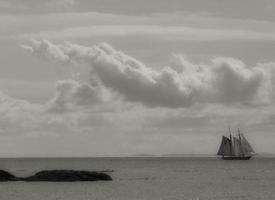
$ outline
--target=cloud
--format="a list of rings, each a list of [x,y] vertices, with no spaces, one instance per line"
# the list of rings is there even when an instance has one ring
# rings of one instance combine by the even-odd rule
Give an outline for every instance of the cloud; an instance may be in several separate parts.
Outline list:
[[[54,97],[48,104],[48,110],[54,112],[63,112],[74,109],[76,105],[77,106],[90,106],[103,102],[103,97],[102,97],[100,88],[92,86],[92,85],[85,83],[80,83],[74,80],[61,80],[56,83],[56,93]]]
[[[26,128],[32,127],[37,123],[33,122],[38,119],[36,114],[41,113],[43,112],[43,108],[40,105],[36,104],[32,104],[27,101],[15,99],[3,93],[0,93],[0,127],[1,125],[0,133],[3,134],[11,133],[15,133],[20,130],[24,132]]]
[[[197,103],[214,103],[229,104],[233,103],[248,104],[255,104],[272,103],[274,100],[274,75],[275,63],[263,64],[259,64],[255,67],[251,67],[236,59],[219,57],[212,60],[210,64],[194,64],[189,61],[182,55],[173,55],[170,65],[158,70],[149,67],[132,57],[122,52],[115,49],[106,43],[88,47],[70,43],[60,44],[55,44],[46,40],[37,41],[31,46],[24,46],[35,55],[37,55],[60,62],[84,64],[82,63],[88,63],[91,68],[91,80],[98,83],[122,96],[125,101],[140,103],[150,107],[168,107],[172,108],[189,107]]]
[[[20,13],[24,13],[28,12],[28,14],[30,13],[53,12],[72,11],[76,4],[75,0],[53,0],[43,1],[39,0],[33,1],[24,1],[24,2],[16,0],[1,0],[0,3],[0,10],[4,13],[16,13],[14,12]]]
[[[121,105],[111,102],[105,102],[95,96],[89,85],[85,84],[81,84],[72,80],[64,80],[57,83],[56,93],[50,101],[45,103],[37,104],[24,100],[15,99],[3,93],[0,93],[0,135],[10,137],[25,136],[25,139],[32,138],[37,138],[46,136],[51,137],[63,137],[65,135],[79,137],[82,135],[96,135],[103,132],[105,138],[116,137],[111,135],[118,135],[126,131],[139,129],[144,126],[140,124],[144,124],[148,123],[146,120],[147,113],[141,111],[142,109],[133,107],[126,104]]]
[[[262,85],[265,79],[264,74],[265,70],[260,67],[248,67],[241,61],[229,58],[217,58],[213,60],[215,79],[213,82],[214,83],[217,95],[220,101],[227,103],[234,102],[253,102],[258,95],[261,89],[264,89]]]
[[[7,135],[11,136],[16,135],[28,135],[34,137],[44,134],[48,135],[61,133],[66,132],[71,132],[75,131],[77,124],[77,119],[79,118],[79,114],[76,112],[73,114],[69,113],[65,113],[61,115],[55,114],[57,113],[48,112],[48,104],[37,104],[31,103],[25,100],[21,100],[13,98],[3,93],[0,93],[0,135]]]
[[[216,152],[215,143],[218,147],[220,134],[225,133],[225,127],[228,121],[236,128],[240,123],[244,125],[244,130],[249,130],[249,135],[258,136],[258,130],[267,135],[269,139],[263,139],[254,146],[267,148],[275,144],[263,145],[267,141],[272,140],[272,127],[271,122],[274,117],[274,106],[256,107],[247,107],[239,106],[229,107],[225,105],[195,105],[190,108],[184,108],[170,109],[165,107],[157,108],[150,108],[122,101],[118,107],[117,104],[97,102],[97,96],[93,94],[94,89],[90,89],[90,83],[80,83],[74,80],[64,80],[57,82],[56,93],[52,100],[44,104],[36,104],[23,100],[19,100],[0,93],[0,134],[2,139],[1,148],[1,154],[7,156],[70,156],[113,155],[125,155],[139,153],[197,153],[207,152],[212,153]],[[194,149],[199,144],[203,149]],[[160,142],[167,145],[159,147]],[[269,117],[270,121],[264,121]]]
[[[64,28],[59,30],[41,31],[31,33],[29,32],[19,36],[27,39],[34,38],[63,39],[78,38],[101,37],[141,37],[171,41],[191,41],[211,41],[232,40],[236,40],[249,41],[253,40],[270,41],[274,41],[275,37],[273,32],[265,32],[257,30],[227,29],[201,28],[194,27],[190,26],[170,26],[148,25],[94,25],[92,26],[88,25],[88,26]]]
[[[84,106],[88,102],[83,102],[81,98],[89,100],[89,105],[92,105],[95,97],[90,96],[90,91],[86,91],[86,85],[77,84],[72,81],[62,81],[57,84],[57,90],[56,94],[51,101],[41,104],[37,104],[24,100],[15,99],[3,93],[0,93],[0,135],[26,135],[34,137],[37,137],[42,134],[49,135],[55,135],[59,134],[81,132],[83,127],[84,122],[88,124],[84,127],[92,128],[99,124],[98,126],[109,124],[111,124],[110,121],[115,121],[104,117],[99,113],[93,111],[93,107],[91,106],[85,110],[83,109],[77,109],[78,105]]]
[[[33,44],[35,47],[35,52],[34,49],[32,47],[24,45],[20,46],[24,49],[31,52],[32,53],[36,56],[40,57],[44,57],[50,60],[57,61],[59,61],[63,63],[66,62],[70,62],[70,59],[68,55],[67,55],[62,51],[66,50],[61,46],[56,45],[51,43],[48,41],[44,40],[42,43],[36,40],[33,40]]]
[[[83,39],[98,38],[116,38],[135,37],[160,40],[161,41],[225,41],[229,40],[246,41],[274,41],[274,22],[268,21],[247,19],[225,18],[219,18],[215,15],[204,13],[175,12],[171,13],[153,13],[150,15],[128,15],[97,12],[57,12],[64,10],[64,11],[79,7],[78,2],[61,0],[59,1],[32,2],[30,6],[35,12],[28,10],[28,15],[18,13],[11,15],[6,14],[1,16],[0,23],[2,27],[0,34],[4,39],[19,39],[42,38],[64,40],[64,38],[69,39]]]
[[[71,7],[75,5],[76,4],[75,0],[54,0],[54,1],[52,0],[50,1],[49,1],[45,4],[47,5],[52,8],[53,7],[57,7],[55,6],[62,7]]]

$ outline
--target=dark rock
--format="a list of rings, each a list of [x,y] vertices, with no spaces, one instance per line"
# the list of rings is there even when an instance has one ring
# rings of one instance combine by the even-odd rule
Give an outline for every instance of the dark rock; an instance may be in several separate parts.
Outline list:
[[[6,171],[2,170],[0,170],[0,180],[1,182],[6,181],[16,181],[19,179],[10,173]]]
[[[109,181],[113,179],[107,174],[100,172],[81,171],[71,170],[44,170],[46,171],[41,171],[32,176],[24,178],[20,178],[20,180],[27,181],[43,181],[60,182],[64,182],[83,181],[96,181],[100,180]]]
[[[105,173],[101,172],[84,171],[70,170],[49,170],[41,171],[32,176],[28,177],[17,177],[6,171],[2,170],[0,170],[0,182],[9,181],[26,181],[30,182],[39,181],[59,182],[63,182],[84,181],[100,181],[98,180],[108,181],[112,180],[111,176]]]

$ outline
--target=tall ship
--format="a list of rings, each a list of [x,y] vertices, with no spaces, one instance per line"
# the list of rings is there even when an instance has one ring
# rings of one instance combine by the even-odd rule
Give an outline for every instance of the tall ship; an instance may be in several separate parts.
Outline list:
[[[229,137],[223,136],[219,150],[217,154],[218,155],[222,156],[222,159],[227,160],[248,160],[253,156],[255,155],[255,152],[249,143],[239,129],[238,128],[238,133],[236,136],[232,136],[230,129],[229,127]]]

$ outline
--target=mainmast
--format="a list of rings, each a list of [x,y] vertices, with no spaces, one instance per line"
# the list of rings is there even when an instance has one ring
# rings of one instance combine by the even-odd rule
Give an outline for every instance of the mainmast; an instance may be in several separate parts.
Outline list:
[[[241,136],[240,130],[238,127],[238,135],[240,143],[240,145],[241,155],[244,156],[245,154],[244,150]]]
[[[230,126],[228,127],[229,129],[230,138],[229,136],[230,140],[230,151],[231,155],[234,155],[233,149],[234,151],[234,149],[232,137]]]

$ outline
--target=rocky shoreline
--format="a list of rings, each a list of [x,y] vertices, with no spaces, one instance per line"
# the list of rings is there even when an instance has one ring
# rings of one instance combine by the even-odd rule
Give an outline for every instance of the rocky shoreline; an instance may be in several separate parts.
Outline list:
[[[86,181],[110,181],[112,180],[111,176],[103,172],[84,171],[72,170],[45,170],[38,172],[31,176],[27,177],[18,177],[4,170],[0,170],[0,182],[11,181],[16,181],[37,182],[41,181],[56,182],[65,182]]]

